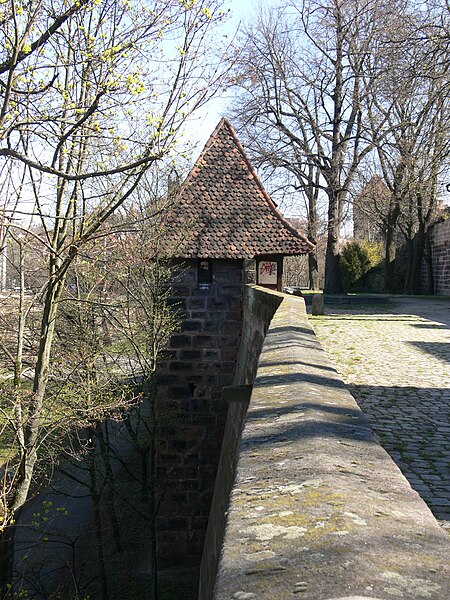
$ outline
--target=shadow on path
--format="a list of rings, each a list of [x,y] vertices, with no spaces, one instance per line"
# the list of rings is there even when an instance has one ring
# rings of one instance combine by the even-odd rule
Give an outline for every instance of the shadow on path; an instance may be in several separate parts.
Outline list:
[[[438,519],[448,521],[450,527],[450,390],[439,388],[399,387],[379,386],[348,385],[350,391],[361,408],[367,416],[371,426],[385,448],[399,467],[412,486],[422,497]]]
[[[432,355],[445,362],[450,362],[450,343],[440,342],[411,341],[405,343],[417,348],[422,351]]]

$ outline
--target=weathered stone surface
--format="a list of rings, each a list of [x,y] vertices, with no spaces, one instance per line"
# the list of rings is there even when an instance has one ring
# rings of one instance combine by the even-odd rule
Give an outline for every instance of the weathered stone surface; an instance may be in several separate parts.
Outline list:
[[[438,600],[450,597],[448,557],[450,542],[424,503],[377,441],[363,415],[317,341],[303,311],[299,310],[299,299],[285,297],[274,316],[264,342],[239,450],[238,474],[232,492],[225,538],[214,595],[214,600],[225,600],[251,593],[261,600],[281,600],[299,597],[315,600],[346,598],[406,599],[411,600],[426,598]]]
[[[450,220],[448,219],[437,223],[432,226],[428,232],[429,244],[431,251],[433,271],[432,280],[434,289],[430,290],[430,284],[429,265],[424,258],[422,265],[422,282],[421,280],[422,293],[433,293],[437,295],[450,295]]]
[[[264,337],[271,319],[284,297],[282,293],[274,292],[268,295],[263,288],[252,286],[245,289],[243,328],[233,387],[223,389],[222,396],[229,404],[226,426],[210,515],[201,564],[199,588],[199,599],[210,600],[212,595],[217,567],[222,547],[227,506],[235,475],[241,431],[250,396],[251,384],[255,377]],[[299,310],[305,311],[304,301],[300,299]]]
[[[443,527],[450,531],[450,301],[445,299],[396,297],[387,305],[356,307],[333,307],[326,318],[312,319],[312,324],[321,342],[359,405],[369,418],[370,424],[383,446],[401,469],[413,488],[421,495]]]
[[[314,294],[313,298],[312,299],[312,314],[316,316],[320,315],[324,315],[324,299],[323,294]]]

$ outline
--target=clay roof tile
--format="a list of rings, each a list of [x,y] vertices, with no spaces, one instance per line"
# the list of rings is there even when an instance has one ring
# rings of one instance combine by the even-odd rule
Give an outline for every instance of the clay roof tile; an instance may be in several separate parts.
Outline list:
[[[232,127],[223,117],[210,137],[197,161],[177,194],[176,201],[166,217],[166,222],[174,237],[182,235],[182,239],[175,256],[182,258],[253,258],[259,255],[270,254],[298,255],[310,252],[315,247],[284,219],[263,187]]]

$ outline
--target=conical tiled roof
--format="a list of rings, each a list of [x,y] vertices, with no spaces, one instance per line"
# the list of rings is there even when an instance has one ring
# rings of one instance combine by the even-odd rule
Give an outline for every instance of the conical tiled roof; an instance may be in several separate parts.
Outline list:
[[[176,200],[166,219],[170,236],[179,236],[182,240],[177,246],[175,256],[182,258],[217,258],[248,259],[267,254],[299,255],[310,252],[315,247],[283,218],[264,189],[248,159],[230,123],[224,117],[215,129],[190,173],[177,194]]]

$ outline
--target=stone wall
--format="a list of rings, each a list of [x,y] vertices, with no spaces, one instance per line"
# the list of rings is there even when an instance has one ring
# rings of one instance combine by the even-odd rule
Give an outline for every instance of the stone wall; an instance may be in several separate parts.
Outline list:
[[[450,295],[450,219],[436,223],[428,232],[429,249],[431,249],[432,265],[432,282],[433,290],[430,290],[430,283],[429,264],[425,261],[423,262],[422,273],[422,290],[425,294],[431,291],[437,295]]]
[[[434,280],[434,293],[438,295],[450,295],[450,219],[436,224],[432,229],[430,233],[430,240],[432,249]]]
[[[242,335],[233,383],[233,385],[238,386],[253,383],[258,365],[259,357],[269,324],[274,314],[285,297],[285,295],[277,292],[268,293],[264,288],[253,286],[247,286],[245,290],[244,303],[244,313]]]
[[[222,387],[232,385],[242,325],[243,285],[242,261],[213,260],[213,282],[208,285],[197,285],[197,260],[183,262],[173,292],[172,302],[180,311],[182,322],[180,331],[172,337],[167,351],[170,358],[162,364],[159,380],[158,415],[158,496],[157,537],[160,568],[199,566],[212,497],[227,412],[227,402],[221,398]]]
[[[244,303],[244,317],[242,334],[233,386],[224,390],[223,398],[228,401],[229,406],[225,432],[208,528],[204,548],[200,574],[199,597],[203,600],[211,599],[220,553],[222,548],[225,525],[225,516],[235,475],[241,433],[251,391],[251,385],[255,378],[260,354],[267,330],[273,316],[285,296],[276,292],[267,293],[264,289],[254,286],[247,286],[245,290]]]
[[[428,598],[436,600],[450,597],[448,556],[450,541],[418,494],[414,491],[370,430],[365,418],[320,346],[308,322],[302,299],[284,296],[273,317],[262,347],[248,410],[244,418],[242,409],[231,427],[221,460],[233,473],[237,462],[237,472],[229,503],[215,499],[227,493],[218,480],[202,564],[200,600],[224,600],[235,599],[281,600],[299,597],[315,600],[343,598]],[[217,576],[211,552],[216,553],[226,514],[227,520]],[[257,307],[265,294],[270,305],[274,300],[272,293],[259,290]],[[240,425],[243,420],[244,426],[240,441]],[[248,364],[254,364],[254,355]]]

